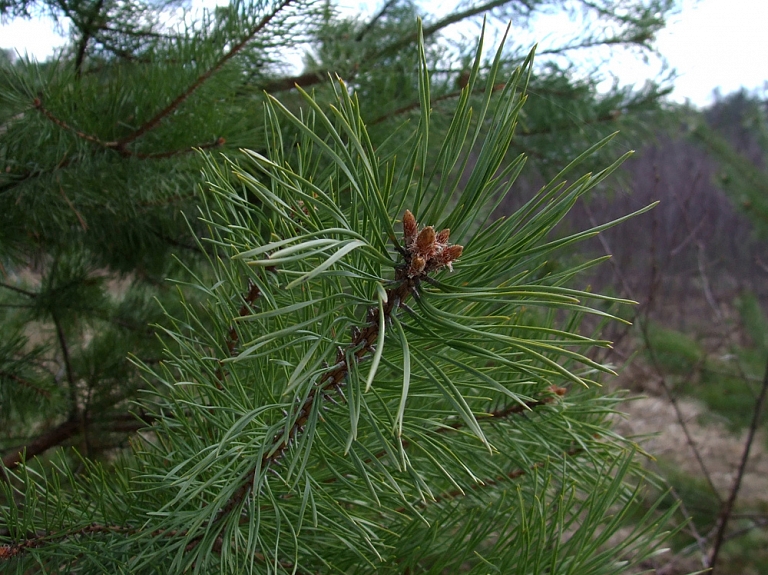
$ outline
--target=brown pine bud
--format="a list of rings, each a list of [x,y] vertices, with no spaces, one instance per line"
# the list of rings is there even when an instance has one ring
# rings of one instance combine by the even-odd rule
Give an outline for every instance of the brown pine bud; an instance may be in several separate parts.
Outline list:
[[[442,230],[437,234],[436,238],[436,242],[442,244],[447,244],[450,236],[450,229],[447,228]]]
[[[457,89],[463,89],[468,85],[470,77],[470,70],[463,70],[460,74],[456,80],[456,85]]]
[[[446,266],[453,272],[452,262],[459,257],[460,257],[463,251],[463,246],[459,245],[452,245],[450,246],[446,246],[436,254],[430,263],[430,269],[436,270]]]
[[[447,247],[442,251],[443,255],[447,260],[449,262],[459,258],[463,252],[463,245],[452,245]]]
[[[417,255],[412,258],[411,264],[408,275],[411,277],[417,276],[423,272],[426,266],[426,260],[422,257]]]
[[[435,241],[436,237],[434,229],[432,226],[427,226],[419,232],[416,241],[415,252],[428,259],[432,255],[434,254],[435,248]]]
[[[403,218],[403,222],[404,242],[407,248],[413,243],[416,237],[417,231],[417,223],[414,216],[410,211],[406,209]]]

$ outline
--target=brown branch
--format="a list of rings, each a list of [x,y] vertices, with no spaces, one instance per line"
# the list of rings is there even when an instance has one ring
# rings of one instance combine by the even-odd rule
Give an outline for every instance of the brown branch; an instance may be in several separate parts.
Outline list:
[[[71,418],[52,429],[38,436],[24,446],[15,449],[3,456],[3,466],[7,469],[14,469],[19,465],[23,457],[27,460],[43,453],[49,449],[61,445],[76,435],[82,426],[78,418]],[[148,426],[154,421],[153,417],[144,415],[138,416],[128,413],[111,416],[105,423],[104,432],[131,433]],[[90,425],[101,422],[92,418],[86,422]]]
[[[124,142],[120,141],[104,141],[96,136],[85,133],[71,126],[44,107],[40,98],[35,98],[32,105],[37,109],[52,122],[62,128],[75,134],[80,138],[92,143],[94,143],[106,149],[113,150],[125,157],[133,157],[141,159],[163,159],[178,155],[195,151],[199,149],[212,149],[222,146],[227,140],[222,137],[218,137],[215,141],[169,151],[150,153],[144,153],[132,151],[126,147]],[[70,163],[64,160],[55,168],[58,169]],[[31,177],[31,174],[24,178]]]
[[[68,197],[65,192],[62,186],[60,184],[59,189],[62,196],[72,211],[73,211],[77,218],[83,231],[83,232],[87,232],[88,227],[86,221]]]
[[[710,574],[714,574],[720,550],[725,538],[725,531],[741,486],[751,448],[759,423],[763,404],[768,393],[768,364],[767,362],[761,389],[754,408],[752,420],[737,473],[727,501],[723,505],[718,518],[718,526],[709,562]]]
[[[267,83],[262,86],[263,91],[271,93],[289,90],[295,87],[307,87],[321,83],[324,79],[328,77],[329,71],[314,71],[300,74],[300,75],[277,79]]]
[[[151,153],[146,153],[133,152],[124,148],[120,148],[120,150],[123,155],[129,155],[141,159],[163,159],[200,150],[214,149],[222,146],[226,143],[226,139],[222,137],[218,137],[215,141],[196,145],[189,147],[161,152]]]
[[[248,291],[243,298],[243,303],[238,311],[239,317],[243,317],[252,312],[252,307],[256,300],[260,297],[261,293],[259,287],[254,282],[249,281]],[[237,353],[237,345],[239,341],[239,336],[233,324],[229,327],[225,341],[226,346],[230,357],[234,357]],[[216,371],[216,376],[217,380],[216,385],[219,389],[223,389],[223,383],[225,376],[223,369],[223,363],[220,363]]]
[[[39,294],[25,290],[3,282],[0,282],[0,287],[2,287],[15,292],[26,296],[32,298],[36,298]]]
[[[268,93],[288,90],[297,87],[307,87],[321,83],[334,70],[323,70],[321,71],[307,72],[299,75],[275,80],[264,85],[262,89]],[[432,25],[422,29],[423,37],[426,38],[453,24],[511,2],[513,0],[494,0],[487,3],[446,17]],[[415,32],[404,36],[378,51],[362,58],[353,68],[357,69],[361,63],[370,62],[406,46],[418,40],[418,33]]]
[[[119,140],[118,145],[123,146],[134,141],[153,129],[165,118],[173,112],[215,73],[219,71],[227,62],[241,51],[253,38],[257,34],[268,25],[271,20],[281,11],[296,0],[283,0],[272,12],[264,17],[240,42],[236,44],[210,68],[198,77],[190,86],[163,109],[132,133]]]
[[[370,125],[376,125],[394,116],[409,112],[413,110],[418,109],[421,105],[419,101],[416,101],[395,110],[382,115],[367,124]],[[461,96],[463,90],[458,90],[438,96],[430,100],[430,105],[433,105],[443,101]],[[492,91],[495,92],[505,87],[505,83],[498,83],[493,86]],[[485,92],[484,87],[477,91],[481,93]]]
[[[57,315],[53,312],[52,317],[56,330],[57,336],[62,353],[68,384],[70,395],[70,418],[75,418],[78,413],[76,386],[75,378],[70,359],[68,347],[62,325]]]
[[[110,149],[116,149],[119,145],[117,141],[105,142],[96,136],[88,134],[76,129],[57,117],[44,106],[40,98],[35,98],[33,101],[33,106],[37,109],[53,123],[68,131],[75,133],[80,138],[90,142],[95,143],[102,147]]]
[[[356,36],[355,39],[356,42],[361,42],[364,38],[367,33],[371,31],[376,24],[397,1],[398,0],[388,0],[378,13],[374,15],[371,19]]]
[[[75,62],[75,73],[77,78],[80,78],[87,47],[88,43],[92,36],[95,21],[96,21],[103,6],[104,0],[97,0],[96,4],[93,7],[89,14],[88,21],[84,26],[80,27],[82,34],[78,47]]]
[[[479,481],[471,486],[470,491],[472,492],[489,487],[495,486],[506,480],[513,480],[518,478],[547,464],[547,461],[540,461],[533,464],[528,469],[515,469],[503,474],[490,479]],[[466,496],[468,492],[462,489],[457,488],[437,495],[432,501],[426,502],[426,505],[438,504],[444,501]],[[572,457],[584,451],[583,447],[575,447],[563,453],[564,457]],[[405,506],[396,510],[396,513],[404,513],[406,510]]]
[[[9,560],[18,555],[29,550],[43,545],[52,543],[75,537],[97,533],[109,533],[130,531],[129,528],[111,525],[92,524],[74,531],[42,535],[30,538],[12,545],[0,545],[0,560]]]
[[[21,385],[32,389],[39,394],[49,399],[51,394],[46,390],[41,388],[28,380],[17,375],[6,371],[0,370],[0,377],[5,377],[14,381],[15,381]]]

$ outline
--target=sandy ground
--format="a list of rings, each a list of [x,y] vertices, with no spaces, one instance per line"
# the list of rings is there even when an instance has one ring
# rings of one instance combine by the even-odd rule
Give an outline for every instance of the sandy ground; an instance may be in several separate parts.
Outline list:
[[[645,397],[625,403],[621,408],[628,416],[617,424],[618,431],[626,436],[646,435],[651,436],[642,442],[643,447],[651,454],[668,464],[672,464],[683,472],[704,478],[703,472],[684,434],[673,407],[664,397]],[[733,484],[738,465],[743,453],[747,429],[736,435],[720,424],[709,421],[704,425],[700,424],[701,417],[707,410],[700,402],[680,397],[678,404],[689,432],[695,443],[712,481],[722,498],[726,498]],[[765,431],[760,430],[753,443],[746,472],[742,482],[739,500],[744,503],[751,499],[765,499],[768,494],[768,455]]]

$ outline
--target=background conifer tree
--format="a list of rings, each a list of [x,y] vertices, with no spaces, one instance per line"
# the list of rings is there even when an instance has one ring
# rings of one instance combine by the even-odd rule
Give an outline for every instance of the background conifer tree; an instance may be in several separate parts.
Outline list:
[[[659,92],[594,94],[595,80],[574,81],[566,68],[537,67],[514,47],[489,59],[456,46],[447,54],[437,35],[449,25],[493,10],[522,24],[545,4],[489,2],[426,23],[419,46],[413,5],[389,2],[368,22],[341,19],[328,4],[284,1],[223,7],[183,30],[167,25],[175,6],[99,2],[50,6],[74,24],[72,48],[54,63],[9,62],[2,67],[0,233],[4,271],[0,365],[5,473],[1,556],[20,572],[42,565],[143,572],[226,571],[286,572],[486,570],[489,562],[504,571],[620,572],[652,552],[665,523],[652,512],[632,522],[623,545],[607,547],[608,538],[624,526],[636,495],[624,482],[634,471],[631,445],[612,435],[606,420],[617,401],[571,387],[591,383],[604,368],[588,359],[587,348],[607,343],[576,333],[581,314],[603,317],[612,301],[567,287],[579,268],[548,273],[553,253],[599,230],[556,238],[550,233],[571,205],[618,166],[563,183],[563,178],[605,160],[608,140],[596,137],[622,123],[642,127],[636,112],[653,112]],[[586,36],[560,50],[602,43],[648,46],[670,2],[634,2],[620,7],[584,2],[583,7],[614,23],[612,36]],[[535,159],[533,174],[557,177],[506,220],[494,216],[524,164],[521,149]],[[296,77],[280,76],[281,51],[306,39],[314,43],[305,71]],[[24,13],[34,5],[9,2],[5,13]],[[199,154],[197,149],[220,148],[229,160]],[[146,428],[127,451],[126,433]],[[149,324],[165,326],[160,344]]]

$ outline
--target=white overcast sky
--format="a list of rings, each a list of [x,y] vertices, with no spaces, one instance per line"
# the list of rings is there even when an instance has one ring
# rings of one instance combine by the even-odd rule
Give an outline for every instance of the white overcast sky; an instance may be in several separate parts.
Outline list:
[[[768,88],[768,0],[683,0],[682,9],[669,20],[667,28],[658,34],[656,47],[678,73],[672,98],[677,101],[688,100],[695,105],[704,106],[711,103],[714,89],[719,89],[723,95],[742,88],[762,90]],[[12,49],[42,59],[52,54],[54,49],[64,43],[64,39],[55,32],[52,20],[16,20],[0,24],[0,47]],[[609,64],[609,72],[618,76],[622,83],[641,83],[659,67],[645,67],[638,59],[619,56]],[[373,0],[344,0],[344,4],[351,9],[370,7]]]

